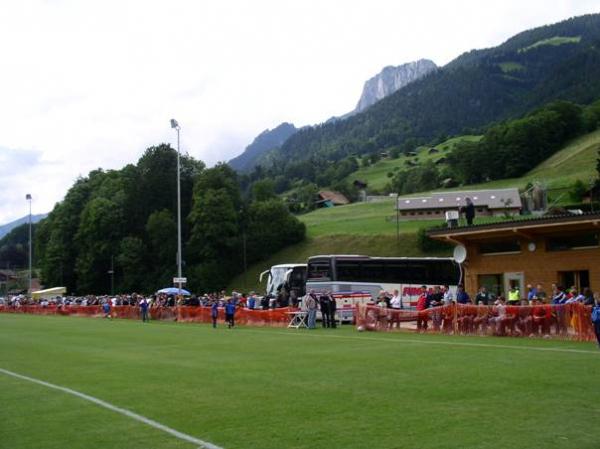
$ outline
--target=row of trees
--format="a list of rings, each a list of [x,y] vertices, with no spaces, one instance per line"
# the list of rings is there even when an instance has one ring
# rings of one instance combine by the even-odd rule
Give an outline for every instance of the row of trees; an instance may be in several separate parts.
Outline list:
[[[566,101],[555,101],[521,118],[504,122],[490,127],[479,141],[461,141],[447,157],[447,163],[437,167],[432,162],[394,173],[385,191],[405,194],[442,187],[445,181],[451,181],[450,185],[479,183],[497,179],[520,177],[563,147],[570,139],[600,128],[600,100],[585,107]]]
[[[44,285],[65,285],[72,293],[106,293],[110,291],[109,270],[114,267],[115,291],[150,292],[170,284],[176,271],[177,233],[176,214],[176,152],[167,144],[148,148],[135,165],[128,165],[120,170],[96,170],[77,180],[65,197],[38,226],[35,239],[36,265],[41,268]],[[247,263],[256,261],[286,245],[303,240],[305,233],[305,226],[288,213],[286,206],[272,194],[253,197],[242,194],[237,174],[224,163],[207,170],[203,163],[189,156],[181,156],[182,229],[184,272],[188,279],[188,287],[196,291],[210,291],[224,288],[228,281],[243,269],[243,254],[244,238],[247,242]]]

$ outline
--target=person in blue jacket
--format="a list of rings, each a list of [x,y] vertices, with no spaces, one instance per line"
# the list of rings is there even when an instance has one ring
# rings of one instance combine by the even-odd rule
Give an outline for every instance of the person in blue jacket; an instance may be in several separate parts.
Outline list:
[[[464,285],[460,284],[459,284],[457,288],[456,299],[457,303],[462,304],[467,304],[471,303],[471,301],[470,297],[464,288]]]
[[[106,299],[102,306],[102,307],[104,314],[104,318],[112,319],[111,312],[111,308],[110,299]]]
[[[228,323],[228,328],[230,328],[234,327],[234,320],[235,310],[236,306],[234,301],[233,298],[229,299],[225,305],[226,322]]]
[[[141,315],[142,320],[143,322],[147,322],[149,321],[148,312],[148,303],[146,299],[142,298],[141,302],[139,304]]]
[[[217,327],[218,309],[218,300],[214,299],[213,298],[211,305],[211,315],[213,329]]]
[[[600,297],[596,297],[595,300],[595,304],[592,309],[591,317],[594,330],[598,343],[600,349]]]

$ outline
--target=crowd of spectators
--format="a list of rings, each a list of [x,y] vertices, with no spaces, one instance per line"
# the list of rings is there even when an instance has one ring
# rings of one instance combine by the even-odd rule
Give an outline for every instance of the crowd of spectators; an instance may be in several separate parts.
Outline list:
[[[463,285],[458,285],[455,295],[448,286],[438,286],[431,288],[423,286],[416,302],[416,317],[412,314],[395,313],[393,309],[413,308],[405,307],[396,290],[391,294],[382,291],[377,299],[378,313],[371,311],[370,318],[375,321],[375,327],[391,329],[400,326],[403,321],[416,322],[416,331],[425,332],[431,327],[434,331],[450,333],[489,335],[534,336],[566,335],[570,332],[580,332],[588,327],[582,321],[588,319],[592,309],[586,309],[585,316],[580,316],[575,309],[563,306],[576,303],[586,306],[600,305],[600,297],[588,288],[579,291],[574,287],[566,289],[560,285],[552,284],[550,294],[546,294],[541,284],[534,286],[528,284],[526,293],[522,295],[516,285],[511,285],[507,297],[493,294],[484,286],[472,297],[466,292]],[[457,303],[464,307],[454,308],[446,307]]]
[[[165,308],[177,306],[198,306],[209,307],[215,304],[219,307],[224,307],[229,303],[233,303],[237,307],[252,309],[268,309],[282,306],[276,298],[264,297],[257,296],[254,291],[249,294],[234,292],[229,295],[224,291],[201,295],[176,295],[161,293],[146,295],[135,293],[129,294],[107,295],[63,296],[59,296],[52,298],[34,299],[26,295],[10,295],[4,298],[0,298],[0,304],[12,307],[18,307],[28,305],[35,305],[43,307],[58,306],[101,306],[105,304],[112,306],[126,306],[139,307],[144,301],[150,309],[157,308]]]

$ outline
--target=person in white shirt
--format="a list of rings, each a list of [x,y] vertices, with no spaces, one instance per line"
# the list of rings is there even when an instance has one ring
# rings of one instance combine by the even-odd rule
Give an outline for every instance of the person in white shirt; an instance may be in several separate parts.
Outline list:
[[[394,289],[393,291],[393,295],[390,301],[390,304],[391,308],[395,309],[399,309],[403,308],[403,305],[401,296],[398,289]]]
[[[443,288],[443,301],[444,305],[448,305],[452,304],[453,300],[454,300],[453,295],[448,285],[444,285]]]

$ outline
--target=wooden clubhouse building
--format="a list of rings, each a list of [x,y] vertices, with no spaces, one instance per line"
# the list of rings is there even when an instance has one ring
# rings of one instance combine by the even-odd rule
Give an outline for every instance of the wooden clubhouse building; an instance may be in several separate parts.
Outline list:
[[[463,264],[465,288],[469,294],[474,294],[483,285],[496,294],[506,293],[513,284],[518,286],[522,297],[526,297],[526,285],[541,284],[547,295],[551,294],[551,284],[561,285],[567,288],[573,286],[580,290],[588,286],[594,291],[600,291],[600,213],[583,213],[581,214],[568,214],[515,220],[486,224],[458,227],[432,230],[428,234],[431,238],[463,246],[466,251],[466,258]]]

